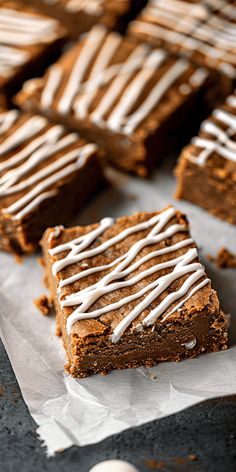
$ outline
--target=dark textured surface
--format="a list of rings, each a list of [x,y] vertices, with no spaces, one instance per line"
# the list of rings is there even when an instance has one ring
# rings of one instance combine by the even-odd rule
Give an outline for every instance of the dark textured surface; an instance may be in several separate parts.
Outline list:
[[[23,400],[13,372],[2,344],[0,342],[0,472],[7,472],[65,472],[88,472],[91,466],[102,460],[114,458],[120,458],[130,461],[138,467],[140,472],[149,472],[157,470],[164,472],[236,472],[236,396],[220,400],[216,400],[198,405],[176,415],[164,419],[123,433],[112,437],[99,444],[82,448],[73,447],[61,454],[57,454],[54,458],[47,459],[43,448],[35,433],[36,425],[29,414]],[[190,460],[189,454],[197,455],[197,460]]]

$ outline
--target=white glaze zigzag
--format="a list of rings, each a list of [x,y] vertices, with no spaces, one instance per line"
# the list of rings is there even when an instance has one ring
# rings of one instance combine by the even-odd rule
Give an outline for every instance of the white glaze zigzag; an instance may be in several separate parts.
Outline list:
[[[192,238],[186,238],[172,245],[153,251],[133,262],[143,248],[150,247],[176,234],[187,231],[186,226],[179,224],[170,224],[166,229],[166,226],[175,215],[175,210],[171,207],[148,220],[130,227],[99,245],[93,248],[89,247],[106,229],[112,226],[115,221],[111,218],[106,218],[102,220],[97,228],[89,233],[49,250],[51,257],[65,251],[69,251],[65,257],[53,263],[52,270],[54,276],[63,269],[71,265],[100,254],[126,238],[130,235],[150,228],[148,235],[134,243],[127,252],[107,265],[100,266],[81,271],[69,277],[61,280],[59,286],[59,295],[63,287],[67,286],[94,273],[98,273],[105,270],[109,270],[108,274],[102,277],[97,283],[77,292],[60,299],[61,307],[71,306],[76,307],[67,320],[67,330],[70,335],[74,323],[79,320],[96,318],[104,314],[120,308],[131,302],[145,296],[135,307],[116,327],[111,337],[112,342],[117,342],[125,331],[135,319],[175,281],[186,275],[187,277],[179,290],[170,292],[144,319],[137,329],[156,324],[156,319],[163,315],[162,322],[182,306],[193,294],[209,283],[202,265],[197,260],[197,249],[188,247],[193,244]],[[106,305],[99,309],[90,311],[93,304],[102,296],[123,288],[133,286],[150,275],[157,273],[157,278],[152,282],[147,284],[140,290],[126,297],[121,297],[119,301]],[[182,255],[152,266],[147,269],[128,279],[124,280],[125,277],[131,274],[149,260],[164,254],[169,254],[183,248],[187,249]],[[168,268],[173,269],[167,274],[158,278],[158,271]],[[174,304],[170,312],[165,312]]]
[[[65,133],[65,129],[60,125],[53,125],[49,126],[48,120],[38,115],[27,118],[24,122],[19,124],[12,133],[7,136],[0,144],[0,155],[3,159],[0,163],[0,199],[23,191],[27,192],[11,205],[1,211],[15,219],[20,219],[38,206],[44,200],[57,194],[57,189],[49,189],[61,179],[63,179],[75,172],[85,164],[86,160],[96,149],[95,144],[88,144],[71,149],[71,145],[76,143],[80,136],[76,133]],[[9,130],[13,123],[15,124],[20,112],[13,110],[8,112],[0,113],[0,137],[1,135],[1,130],[5,131]],[[51,163],[47,162],[51,157],[64,150],[64,154]],[[46,164],[40,169],[36,171],[36,167],[44,163]],[[14,151],[13,155],[7,158],[7,154]],[[28,177],[27,174],[33,172]]]
[[[30,57],[29,47],[50,42],[58,36],[59,24],[57,21],[50,18],[34,15],[29,13],[8,8],[0,7],[0,76],[5,77],[10,76],[15,69],[25,63]]]
[[[188,4],[188,3],[176,0],[163,0],[159,1],[151,0],[143,11],[141,17],[131,23],[131,31],[144,34],[173,44],[179,46],[182,52],[186,52],[188,56],[197,51],[201,54],[209,57],[211,61],[220,61],[218,67],[231,77],[236,77],[236,58],[233,52],[236,38],[236,25],[230,21],[236,19],[236,7],[232,5],[228,5],[226,1],[216,3],[204,1],[197,5]],[[214,8],[223,13],[224,17],[220,17],[215,14],[210,13],[207,7],[207,3]]]
[[[186,59],[179,58],[173,62],[169,60],[169,66],[158,80],[154,80],[156,72],[167,62],[168,54],[162,50],[153,50],[145,43],[135,46],[123,63],[111,64],[113,57],[122,45],[122,37],[116,33],[109,33],[103,26],[97,25],[87,35],[81,48],[75,58],[69,75],[60,61],[49,69],[45,79],[39,83],[42,109],[46,110],[52,107],[58,112],[63,115],[70,113],[78,120],[88,119],[98,126],[107,128],[115,132],[128,135],[132,134],[166,95],[171,87],[175,85],[191,67]],[[201,75],[198,84],[191,82],[191,75],[187,80],[188,87],[194,89],[204,81],[206,77],[206,73]],[[26,93],[34,83],[37,90],[37,83],[30,80],[25,86]],[[150,93],[144,96],[143,92],[150,85]],[[102,94],[98,100],[98,93],[103,86]],[[192,75],[197,73],[193,70]],[[62,80],[64,85],[62,90]]]
[[[213,153],[217,153],[221,157],[236,163],[236,140],[231,138],[236,135],[236,95],[232,95],[227,98],[226,103],[235,109],[231,112],[221,108],[213,110],[212,116],[217,119],[217,124],[210,118],[204,121],[201,126],[201,129],[210,135],[209,137],[203,137],[199,136],[192,139],[191,143],[201,150],[198,156],[188,155],[188,158],[195,163],[201,166],[205,165],[206,162]]]

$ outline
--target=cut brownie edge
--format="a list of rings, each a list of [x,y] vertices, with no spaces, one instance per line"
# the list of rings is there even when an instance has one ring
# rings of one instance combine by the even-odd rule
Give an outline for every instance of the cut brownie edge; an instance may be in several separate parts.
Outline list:
[[[191,143],[183,149],[178,160],[176,169],[177,183],[176,198],[181,199],[185,199],[205,209],[215,216],[224,220],[232,224],[236,224],[236,155],[235,151],[236,147],[236,95],[235,92],[228,97],[222,105],[214,110],[208,119],[202,123],[198,136],[192,139]]]
[[[150,366],[165,360],[177,361],[186,358],[194,357],[202,352],[216,351],[227,347],[227,331],[224,318],[219,306],[218,298],[204,272],[199,275],[200,285],[197,279],[180,299],[170,304],[163,314],[152,323],[145,326],[145,320],[153,309],[158,309],[167,299],[188,282],[187,275],[176,281],[145,309],[141,313],[125,330],[121,330],[118,339],[114,339],[114,334],[122,321],[127,318],[135,307],[137,303],[131,302],[120,309],[113,309],[106,314],[91,319],[86,319],[87,315],[79,321],[75,321],[68,330],[68,321],[76,307],[63,306],[63,302],[94,283],[94,274],[89,276],[86,284],[82,278],[69,287],[62,287],[64,277],[73,277],[77,272],[78,262],[73,271],[73,265],[63,269],[55,274],[55,262],[63,261],[67,251],[52,255],[54,249],[75,237],[79,238],[86,233],[99,229],[99,224],[84,228],[79,227],[68,229],[63,229],[58,237],[54,239],[54,228],[47,230],[41,242],[46,266],[46,275],[49,283],[50,293],[55,305],[57,317],[57,324],[62,334],[63,340],[67,354],[69,372],[76,377],[83,377],[96,373],[106,373],[114,369],[121,369],[143,365]],[[97,244],[101,243],[120,229],[133,226],[139,222],[158,214],[145,214],[120,218],[101,236],[91,246],[96,250]],[[99,298],[91,308],[98,309],[104,307],[104,303],[114,302],[120,291],[119,297],[127,298],[127,290],[122,296],[122,291],[116,289],[107,296]],[[124,243],[120,242],[121,246],[106,250],[105,260],[100,256],[100,264],[104,265],[112,250],[118,257],[121,247],[126,253]],[[94,270],[92,259],[85,258],[80,261],[80,272],[88,270],[88,266]],[[184,235],[179,234],[166,239],[164,243],[164,248],[168,247],[177,236],[183,245]],[[185,221],[181,214],[175,213],[171,221]],[[155,283],[155,275],[150,278],[141,279],[142,286],[151,281]],[[141,232],[134,236],[136,244],[145,233]],[[164,265],[170,261],[170,254],[164,257]],[[197,270],[203,270],[197,261],[194,266]],[[158,276],[168,276],[165,268]],[[126,242],[128,248],[133,236],[129,236]],[[128,295],[134,294],[132,286],[128,291]],[[194,251],[194,244],[190,242],[190,246]],[[158,248],[163,248],[163,241]]]

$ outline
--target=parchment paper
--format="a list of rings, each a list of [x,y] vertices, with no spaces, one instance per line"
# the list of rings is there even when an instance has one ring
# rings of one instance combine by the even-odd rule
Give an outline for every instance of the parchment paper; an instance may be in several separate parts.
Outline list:
[[[11,256],[1,253],[0,258],[0,329],[3,342],[7,351],[29,411],[38,425],[38,433],[45,443],[49,455],[74,444],[82,446],[100,441],[108,436],[179,411],[205,399],[236,393],[236,269],[219,270],[206,259],[208,253],[215,255],[222,245],[236,252],[236,228],[214,218],[202,210],[184,202],[175,202],[172,197],[175,186],[174,179],[170,175],[170,166],[164,165],[149,182],[112,172],[111,176],[115,186],[107,188],[91,203],[77,220],[81,225],[100,220],[103,216],[117,216],[138,211],[150,211],[162,208],[171,203],[186,212],[191,222],[192,234],[199,244],[201,258],[219,294],[224,311],[231,314],[230,347],[228,351],[199,356],[199,358],[179,363],[164,363],[152,369],[143,368],[123,371],[116,371],[105,377],[99,375],[80,380],[70,378],[64,371],[65,356],[61,341],[54,335],[55,321],[53,317],[43,317],[33,305],[33,299],[45,292],[42,282],[42,268],[37,264],[36,256],[25,259],[22,265],[17,264]]]

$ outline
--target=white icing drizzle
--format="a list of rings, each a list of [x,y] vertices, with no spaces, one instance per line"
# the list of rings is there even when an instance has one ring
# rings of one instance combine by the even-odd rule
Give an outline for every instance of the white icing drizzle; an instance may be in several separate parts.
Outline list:
[[[44,2],[50,5],[59,4],[64,6],[66,10],[67,10],[72,13],[78,13],[82,11],[88,14],[97,16],[101,14],[105,11],[106,6],[106,2],[103,1],[105,0],[64,0],[66,1],[60,0],[44,0]],[[128,0],[116,0],[116,3],[128,3]]]
[[[171,67],[162,77],[153,88],[152,90],[141,106],[127,119],[124,129],[125,134],[131,134],[158,103],[163,96],[178,78],[188,69],[189,65],[188,61],[182,59],[178,59]]]
[[[92,113],[90,117],[93,122],[100,124],[103,118],[112,106],[119,95],[126,86],[133,74],[136,69],[141,67],[149,51],[149,47],[145,45],[141,44],[134,49],[121,67],[119,72],[117,76],[108,89],[100,102],[97,107]]]
[[[229,105],[233,108],[236,108],[236,97],[235,95],[231,95],[227,98],[226,103]]]
[[[107,31],[105,27],[98,25],[93,28],[85,37],[81,44],[69,52],[68,60],[64,58],[46,74],[45,79],[39,81],[37,90],[41,92],[41,105],[43,109],[52,107],[60,114],[70,114],[78,120],[86,120],[94,123],[99,127],[103,127],[115,132],[128,135],[134,132],[165,96],[169,90],[187,71],[192,72],[186,75],[189,89],[200,86],[206,77],[207,73],[203,68],[192,70],[189,62],[185,59],[170,58],[169,54],[160,49],[152,50],[148,44],[144,43],[128,47],[122,63],[116,54],[123,43],[122,37],[116,33]],[[25,91],[30,95],[35,93],[34,89]],[[72,64],[70,70],[68,70],[68,61]]]
[[[98,25],[93,28],[89,34],[87,34],[85,42],[75,63],[72,70],[58,105],[58,109],[60,113],[65,114],[69,112],[74,97],[78,91],[81,83],[83,79],[88,67],[93,59],[96,53],[101,46],[106,34],[106,30],[102,25]]]
[[[0,75],[3,77],[7,77],[11,74],[15,67],[17,67],[26,62],[29,57],[29,53],[26,51],[14,48],[9,46],[3,45],[0,44]]]
[[[64,287],[92,274],[111,269],[108,274],[103,276],[98,282],[70,295],[60,299],[61,306],[78,306],[67,319],[67,330],[70,334],[74,323],[79,320],[96,318],[106,313],[116,310],[125,305],[144,296],[143,300],[137,304],[133,310],[117,325],[111,338],[112,342],[117,342],[133,321],[176,280],[182,277],[187,276],[180,289],[168,295],[147,315],[140,325],[145,326],[153,325],[157,319],[169,309],[173,303],[180,301],[171,311],[166,314],[164,319],[177,310],[194,293],[209,282],[205,275],[204,267],[197,261],[197,250],[188,247],[193,244],[192,238],[187,238],[171,245],[148,253],[135,261],[134,260],[143,248],[156,244],[178,233],[187,231],[186,225],[174,224],[165,227],[175,215],[175,210],[171,207],[159,214],[143,222],[127,228],[115,236],[92,248],[88,248],[105,230],[114,224],[114,220],[110,218],[103,219],[96,229],[82,236],[49,250],[52,257],[67,250],[67,255],[53,263],[52,270],[54,276],[63,269],[71,265],[100,254],[121,241],[125,240],[128,236],[144,230],[151,229],[146,237],[135,242],[126,253],[106,265],[86,269],[59,281],[59,292]],[[157,278],[153,281],[129,296],[124,297],[115,302],[93,311],[89,311],[93,304],[102,296],[126,287],[133,286],[147,277],[164,269],[172,270],[165,275]],[[152,266],[125,280],[123,279],[138,269],[146,262],[160,255],[168,254],[184,248],[187,250],[181,255]],[[198,280],[205,279],[196,285]]]
[[[10,77],[15,71],[17,69],[28,61],[31,57],[30,46],[41,46],[42,43],[49,43],[59,36],[60,33],[59,24],[56,20],[39,15],[29,13],[9,8],[4,8],[3,5],[0,9],[0,76],[6,78]]]
[[[180,1],[174,0],[161,0],[157,2],[155,1],[150,1],[137,20],[132,22],[130,28],[131,33],[142,34],[158,39],[162,41],[179,46],[180,51],[184,53],[188,56],[198,52],[205,56],[205,61],[211,65],[219,68],[231,77],[236,77],[236,59],[233,50],[235,44],[236,26],[232,21],[235,17],[236,8],[228,6],[226,1],[218,4],[214,1],[211,5],[212,9],[219,9],[222,16],[214,14],[204,4],[205,2],[195,5]]]
[[[235,135],[236,131],[236,116],[229,112],[223,109],[215,109],[212,114],[213,117],[217,119],[217,124],[210,118],[202,123],[201,129],[211,136],[209,137],[205,137],[199,136],[192,139],[192,144],[198,148],[202,149],[198,156],[189,155],[188,158],[199,165],[203,166],[212,153],[216,153],[223,158],[236,162],[236,144],[235,139],[231,139],[231,136]],[[230,106],[233,102],[236,106],[236,101],[234,96],[230,96],[226,101]],[[222,123],[224,127],[220,127]]]
[[[3,44],[18,46],[27,46],[36,44],[42,42],[47,42],[52,41],[57,34],[58,28],[58,22],[50,18],[42,17],[21,11],[1,7],[0,10],[0,43]]]
[[[71,149],[75,145],[79,138],[78,134],[74,133],[65,133],[65,129],[60,125],[49,125],[49,122],[44,118],[37,116],[27,118],[22,124],[20,115],[14,111],[3,114],[0,113],[0,125],[11,125],[13,120],[19,119],[19,123],[14,132],[5,139],[0,145],[0,151],[2,156],[6,155],[6,159],[0,163],[0,198],[26,191],[26,193],[8,207],[1,210],[5,214],[11,214],[13,219],[20,219],[37,206],[44,200],[57,194],[57,189],[50,190],[50,187],[79,169],[85,164],[86,160],[96,149],[95,144],[86,144],[82,146]],[[64,151],[62,155],[52,162],[47,163],[53,156],[62,151]],[[7,153],[15,150],[14,154],[7,158]],[[44,166],[37,170],[37,166],[41,165],[45,162]],[[28,140],[34,137],[29,143]],[[20,150],[17,149],[20,144]]]
[[[124,123],[124,118],[130,111],[133,107],[133,105],[140,95],[143,90],[150,79],[154,74],[156,70],[163,62],[166,57],[166,53],[160,50],[152,51],[145,61],[143,68],[141,70],[135,77],[123,95],[117,106],[113,110],[107,122],[110,129],[114,131],[119,131]],[[145,116],[149,113],[145,110],[143,116]],[[153,102],[153,107],[155,106],[155,102]]]
[[[4,155],[6,153],[12,151],[16,147],[20,145],[24,142],[29,139],[37,133],[41,131],[46,125],[47,121],[44,117],[39,116],[31,117],[19,127],[9,136],[0,144],[0,155]]]
[[[12,127],[14,123],[17,119],[19,115],[19,112],[16,110],[12,110],[8,111],[0,112],[0,136],[6,132]]]
[[[82,10],[83,11],[89,14],[98,15],[102,13],[103,12],[104,2],[103,0],[69,0],[65,5],[67,10],[73,12],[78,12]]]
[[[97,78],[102,76],[105,70],[108,66],[110,62],[118,48],[121,42],[121,36],[115,33],[111,33],[106,39],[102,48],[99,53],[97,58],[90,73],[88,85],[87,89],[87,93],[78,98],[76,102],[76,114],[82,118],[86,117],[88,113],[89,107],[96,96],[97,88],[93,89],[91,86]],[[88,89],[90,85],[91,90]]]
[[[43,90],[41,98],[41,103],[42,109],[46,109],[50,108],[51,105],[55,94],[61,82],[63,73],[61,68],[56,64],[49,68],[48,76],[48,80],[46,86]]]
[[[154,7],[154,10],[157,6],[160,8],[168,8],[168,12],[173,12],[174,14],[185,15],[198,18],[199,19],[204,19],[207,17],[208,11],[206,7],[200,2],[196,4],[188,3],[186,1],[176,0],[159,0],[157,1],[153,0],[148,3],[148,7],[146,10],[149,8]]]

